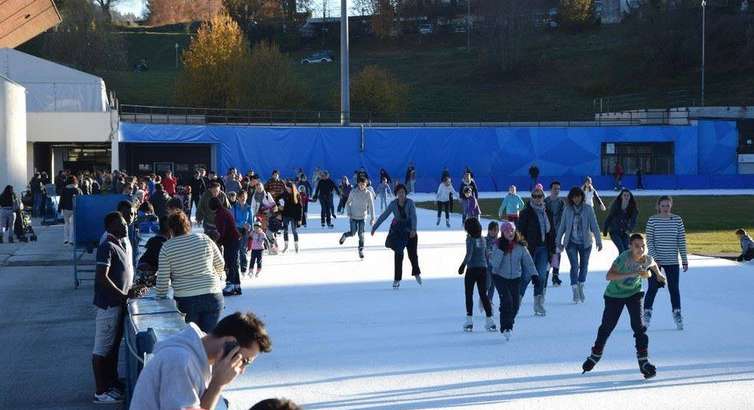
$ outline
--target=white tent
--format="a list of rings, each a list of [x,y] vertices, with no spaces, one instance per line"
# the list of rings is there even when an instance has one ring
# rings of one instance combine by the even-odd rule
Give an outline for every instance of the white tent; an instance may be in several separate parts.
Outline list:
[[[0,74],[21,85],[26,89],[26,106],[27,112],[105,112],[108,108],[108,101],[106,87],[102,78],[89,74],[12,49],[6,48],[0,48]]]

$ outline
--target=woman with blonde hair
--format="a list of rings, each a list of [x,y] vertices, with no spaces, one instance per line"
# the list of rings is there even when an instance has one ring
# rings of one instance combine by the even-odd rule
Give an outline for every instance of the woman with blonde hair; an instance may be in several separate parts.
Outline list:
[[[287,251],[289,242],[288,229],[290,225],[294,240],[294,246],[295,252],[299,251],[298,239],[299,239],[297,229],[302,217],[303,208],[302,207],[299,193],[294,183],[289,181],[284,184],[286,189],[281,198],[282,206],[283,228],[284,245],[283,252]]]

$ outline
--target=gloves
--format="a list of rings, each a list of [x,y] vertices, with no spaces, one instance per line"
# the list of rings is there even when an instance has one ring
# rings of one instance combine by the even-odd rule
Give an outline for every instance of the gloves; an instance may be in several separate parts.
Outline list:
[[[463,275],[465,270],[465,264],[461,264],[458,270],[458,274],[461,275]]]

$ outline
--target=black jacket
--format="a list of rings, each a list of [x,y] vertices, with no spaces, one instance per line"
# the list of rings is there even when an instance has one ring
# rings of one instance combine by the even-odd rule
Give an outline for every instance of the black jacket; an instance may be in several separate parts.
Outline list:
[[[150,201],[154,209],[156,215],[161,219],[167,217],[167,203],[170,197],[166,192],[162,191],[155,191],[153,195],[150,197]]]
[[[83,195],[82,191],[76,186],[72,185],[68,185],[62,190],[58,207],[58,210],[73,210],[74,197],[78,195]]]
[[[301,203],[294,203],[291,193],[285,192],[282,197],[284,202],[284,206],[282,212],[282,216],[291,218],[296,221],[300,220],[302,216],[302,208]]]
[[[196,198],[200,198],[203,193],[205,192],[207,187],[204,179],[200,177],[201,178],[193,178],[191,179],[189,184],[191,187],[192,191],[192,195],[196,195]]]
[[[459,191],[458,191],[461,196],[463,193],[464,188],[468,186],[471,187],[472,193],[474,197],[478,199],[478,190],[474,180],[473,180],[468,184],[467,184],[462,180]]]
[[[517,224],[518,230],[523,236],[526,241],[529,252],[533,255],[535,248],[543,245],[541,235],[539,220],[535,211],[529,203],[521,212]],[[547,210],[545,210],[550,226],[550,230],[545,236],[545,241],[544,246],[546,246],[550,255],[555,254],[555,233],[558,228],[553,225],[552,216]]]
[[[325,179],[322,179],[318,182],[314,196],[314,200],[322,197],[331,198],[333,192],[337,192],[339,196],[339,191],[335,183],[329,178]]]
[[[603,226],[603,234],[606,235],[611,231],[616,231],[629,233],[632,232],[636,225],[638,214],[638,210],[632,210],[630,213],[628,208],[625,212],[621,207],[620,200],[615,200],[610,208],[608,215],[605,220]]]

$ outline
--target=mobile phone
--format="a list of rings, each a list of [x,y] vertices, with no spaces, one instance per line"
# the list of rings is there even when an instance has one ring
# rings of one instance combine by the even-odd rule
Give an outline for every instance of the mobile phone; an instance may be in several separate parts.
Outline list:
[[[236,341],[230,341],[225,343],[224,348],[223,358],[227,356],[233,349],[239,346],[238,342]]]

